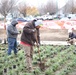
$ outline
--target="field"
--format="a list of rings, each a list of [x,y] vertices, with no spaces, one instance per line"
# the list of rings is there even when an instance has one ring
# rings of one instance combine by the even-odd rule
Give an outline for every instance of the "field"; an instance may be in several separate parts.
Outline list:
[[[76,46],[74,45],[41,45],[39,50],[40,52],[41,61],[45,64],[43,66],[39,67],[39,64],[40,60],[38,51],[37,47],[34,47],[34,52],[33,61],[32,63],[34,67],[34,72],[32,73],[27,73],[25,59],[24,52],[21,46],[19,44],[18,47],[18,54],[19,55],[15,56],[12,51],[12,55],[10,56],[7,55],[7,50],[8,48],[6,43],[6,45],[4,44],[0,44],[0,75],[76,75],[76,54],[75,50]],[[65,30],[54,29],[56,30],[50,29],[40,29],[41,37],[41,41],[65,41],[67,39],[68,35],[67,30],[63,29]],[[0,38],[3,39],[7,37],[5,31],[3,30],[1,30],[0,34]],[[20,36],[22,35],[19,35],[18,38],[18,40],[20,40]]]
[[[20,46],[19,44],[18,47],[18,54],[19,55],[15,56],[12,51],[12,55],[10,56],[7,55],[7,45],[2,45],[4,44],[0,45],[0,75],[76,75],[76,57],[75,48],[76,46],[72,45],[59,45],[61,46],[55,45],[46,45],[40,46],[40,50],[39,48],[40,53],[40,57],[39,59],[39,55],[37,47],[34,47],[34,51],[33,62],[32,61],[34,68],[34,72],[32,73],[27,73],[25,59],[24,52]],[[41,62],[45,63],[44,64],[44,66],[43,64],[40,68],[39,65],[40,59],[41,57]]]

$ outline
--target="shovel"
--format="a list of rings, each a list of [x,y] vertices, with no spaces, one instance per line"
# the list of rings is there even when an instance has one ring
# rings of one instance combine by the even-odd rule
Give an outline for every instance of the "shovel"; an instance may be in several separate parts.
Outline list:
[[[35,34],[37,46],[38,50],[39,58],[39,66],[42,71],[46,70],[45,69],[45,64],[41,59],[40,53],[40,49],[38,45],[38,41],[37,34],[37,30]]]
[[[39,62],[40,60],[39,65],[40,68],[43,72],[45,69],[45,63],[41,60],[40,51],[39,47],[36,48],[38,48],[39,58]]]

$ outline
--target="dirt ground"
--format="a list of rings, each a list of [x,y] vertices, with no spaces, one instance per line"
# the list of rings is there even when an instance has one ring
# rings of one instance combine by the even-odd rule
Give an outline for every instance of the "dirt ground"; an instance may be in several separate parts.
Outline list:
[[[68,31],[65,29],[51,29],[45,28],[47,29],[43,28],[45,29],[40,29],[40,39],[43,41],[65,41],[68,37]],[[5,30],[1,29],[0,30],[0,39],[3,39],[7,37],[6,32]],[[20,36],[22,35],[18,35],[18,39],[20,39]],[[22,29],[21,28],[21,30],[22,30]]]
[[[68,30],[66,29],[40,29],[40,36],[42,41],[65,41],[68,37]],[[0,39],[5,39],[7,37],[6,32],[5,30],[1,29],[0,30]],[[76,75],[76,69],[75,71],[69,74],[70,75]],[[20,36],[22,35],[18,35],[18,40],[20,40]]]
[[[65,41],[68,37],[68,33],[66,29],[41,29],[40,32],[41,35],[40,36],[42,41]]]

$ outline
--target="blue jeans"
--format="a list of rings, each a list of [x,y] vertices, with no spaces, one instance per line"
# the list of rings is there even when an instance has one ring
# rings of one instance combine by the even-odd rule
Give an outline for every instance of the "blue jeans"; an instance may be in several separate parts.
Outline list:
[[[9,38],[7,39],[8,43],[8,55],[11,55],[12,50],[14,50],[14,54],[17,54],[17,42],[16,38]]]

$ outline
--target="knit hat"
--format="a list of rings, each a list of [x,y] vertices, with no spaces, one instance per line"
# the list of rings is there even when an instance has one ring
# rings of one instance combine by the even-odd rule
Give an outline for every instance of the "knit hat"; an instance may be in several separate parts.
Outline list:
[[[43,24],[42,20],[39,20],[35,21],[35,26],[42,26]]]

